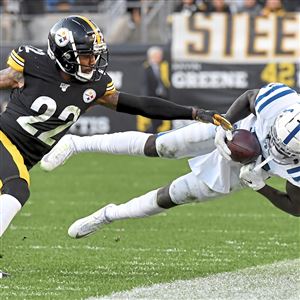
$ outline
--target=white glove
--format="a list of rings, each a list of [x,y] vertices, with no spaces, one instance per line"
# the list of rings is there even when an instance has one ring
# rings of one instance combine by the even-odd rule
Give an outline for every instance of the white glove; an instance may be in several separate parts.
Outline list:
[[[226,144],[226,139],[230,141],[232,140],[232,133],[230,130],[226,130],[226,131],[220,126],[218,126],[216,130],[215,141],[215,145],[217,148],[220,154],[226,159],[230,161],[231,160],[232,160],[230,156],[231,155],[231,151],[230,150]]]
[[[252,163],[242,166],[241,170],[240,171],[239,177],[242,182],[242,183],[256,191],[261,189],[266,185],[265,180],[270,177],[269,176],[267,172],[261,168],[255,168],[258,162],[262,161],[259,159],[257,159],[257,162]]]

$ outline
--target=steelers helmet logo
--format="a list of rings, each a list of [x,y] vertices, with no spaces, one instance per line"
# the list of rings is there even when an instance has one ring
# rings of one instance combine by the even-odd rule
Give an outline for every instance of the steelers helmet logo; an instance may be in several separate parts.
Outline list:
[[[55,37],[55,43],[60,47],[65,47],[68,43],[70,40],[69,34],[69,30],[66,28],[61,28],[56,32]]]
[[[88,89],[84,91],[83,96],[83,100],[85,103],[89,103],[93,101],[96,97],[96,92],[92,89]]]

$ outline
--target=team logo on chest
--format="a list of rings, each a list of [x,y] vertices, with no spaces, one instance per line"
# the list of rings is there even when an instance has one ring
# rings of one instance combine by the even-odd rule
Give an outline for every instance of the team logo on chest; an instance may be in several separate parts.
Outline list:
[[[60,47],[65,47],[68,43],[70,41],[69,30],[66,28],[61,28],[56,32],[55,37],[55,43]]]
[[[89,103],[93,101],[96,97],[96,92],[92,89],[88,89],[84,91],[83,96],[83,100],[85,103]]]

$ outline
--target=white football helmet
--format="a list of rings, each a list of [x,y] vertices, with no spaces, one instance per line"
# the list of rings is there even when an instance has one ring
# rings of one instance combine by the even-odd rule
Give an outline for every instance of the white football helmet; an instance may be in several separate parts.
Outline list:
[[[276,119],[271,129],[270,136],[270,154],[273,158],[273,160],[280,164],[291,164],[295,162],[300,160],[300,103],[292,106],[288,109],[284,110]]]

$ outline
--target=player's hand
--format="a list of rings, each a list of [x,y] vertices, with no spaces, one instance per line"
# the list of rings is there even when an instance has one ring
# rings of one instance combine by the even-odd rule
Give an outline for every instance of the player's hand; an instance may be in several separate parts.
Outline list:
[[[216,111],[212,110],[206,110],[197,108],[195,109],[194,120],[206,123],[211,123],[217,126],[221,126],[225,130],[232,130],[232,126],[230,122]]]
[[[215,145],[217,148],[220,154],[226,159],[230,161],[231,160],[232,160],[230,156],[231,154],[231,152],[226,143],[226,140],[232,140],[232,132],[229,130],[224,130],[223,127],[219,126],[216,131],[215,141]]]
[[[242,183],[256,191],[261,189],[266,185],[265,180],[270,177],[269,176],[267,172],[264,169],[260,168],[254,168],[257,166],[257,162],[258,162],[262,161],[259,158],[256,162],[245,165],[241,167],[239,178],[241,179]]]

